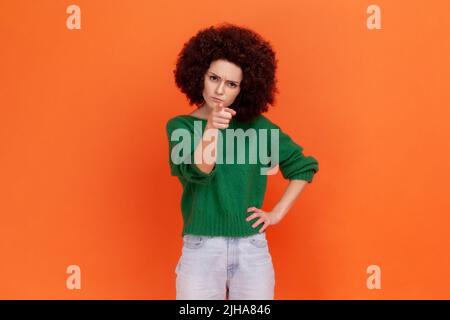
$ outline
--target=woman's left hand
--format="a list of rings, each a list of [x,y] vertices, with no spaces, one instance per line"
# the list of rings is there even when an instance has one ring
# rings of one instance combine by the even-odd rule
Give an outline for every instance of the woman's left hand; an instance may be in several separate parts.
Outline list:
[[[259,216],[259,218],[251,227],[256,228],[259,224],[264,223],[264,225],[259,231],[259,233],[262,233],[268,226],[276,224],[281,221],[281,218],[279,214],[275,212],[266,212],[258,208],[254,207],[251,207],[247,209],[247,213],[254,212],[254,213],[246,218],[246,222],[254,219]]]

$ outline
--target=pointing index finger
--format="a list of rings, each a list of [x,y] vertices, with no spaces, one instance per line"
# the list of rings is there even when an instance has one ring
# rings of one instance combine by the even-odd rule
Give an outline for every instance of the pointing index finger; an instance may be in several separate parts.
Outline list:
[[[233,109],[229,108],[224,108],[223,110],[228,112],[232,114],[234,116],[236,113],[237,112]]]

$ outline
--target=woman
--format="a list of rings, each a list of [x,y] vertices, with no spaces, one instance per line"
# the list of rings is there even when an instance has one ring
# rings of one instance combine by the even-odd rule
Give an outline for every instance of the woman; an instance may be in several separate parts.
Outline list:
[[[171,175],[177,176],[183,187],[181,206],[183,218],[183,246],[181,256],[176,267],[176,299],[273,299],[275,281],[273,265],[265,233],[266,228],[280,222],[307,183],[311,183],[314,175],[318,170],[318,162],[314,157],[303,155],[301,146],[297,144],[275,124],[261,113],[268,111],[268,104],[273,105],[276,88],[276,58],[271,45],[252,30],[230,24],[224,24],[217,27],[210,27],[200,31],[185,44],[179,55],[174,73],[177,86],[197,108],[193,112],[173,117],[167,122],[166,129],[168,135]],[[288,187],[277,205],[270,211],[261,210],[266,189],[267,176],[272,168],[279,168],[284,178],[290,180]],[[235,147],[235,137],[249,139],[249,143],[241,143]],[[263,156],[255,162],[255,155]]]

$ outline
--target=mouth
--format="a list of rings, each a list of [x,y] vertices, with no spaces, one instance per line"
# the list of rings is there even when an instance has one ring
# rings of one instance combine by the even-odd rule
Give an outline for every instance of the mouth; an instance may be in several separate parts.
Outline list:
[[[213,100],[218,102],[222,102],[224,101],[220,99],[215,97],[212,97]]]

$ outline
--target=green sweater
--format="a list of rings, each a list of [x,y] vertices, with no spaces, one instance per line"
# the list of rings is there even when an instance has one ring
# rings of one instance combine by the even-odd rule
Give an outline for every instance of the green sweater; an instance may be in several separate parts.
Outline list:
[[[177,176],[182,185],[181,209],[183,218],[183,225],[182,236],[186,234],[236,237],[257,234],[263,223],[252,229],[252,225],[257,219],[246,221],[248,208],[253,206],[258,208],[262,207],[266,190],[267,174],[263,174],[262,170],[278,165],[284,179],[293,180],[305,180],[311,184],[314,175],[318,170],[318,161],[311,156],[304,156],[302,152],[303,148],[297,144],[275,124],[262,114],[253,120],[245,123],[232,119],[229,124],[228,129],[219,129],[217,159],[213,170],[209,173],[202,172],[194,162],[194,150],[201,140],[207,121],[190,115],[181,115],[169,119],[166,125],[166,131],[169,142],[169,163],[172,176]],[[228,132],[241,128],[243,132],[254,131],[258,133],[266,131],[266,140],[262,139],[263,134],[256,134],[256,143],[250,143],[250,138],[245,138],[245,144],[239,144],[245,148],[245,161],[242,161],[243,152],[237,152],[238,140],[235,136],[228,136]],[[278,132],[278,160],[272,154],[272,140],[276,141],[277,135],[271,135],[274,131]],[[189,147],[181,150],[183,145]],[[256,145],[257,149],[250,147]]]

